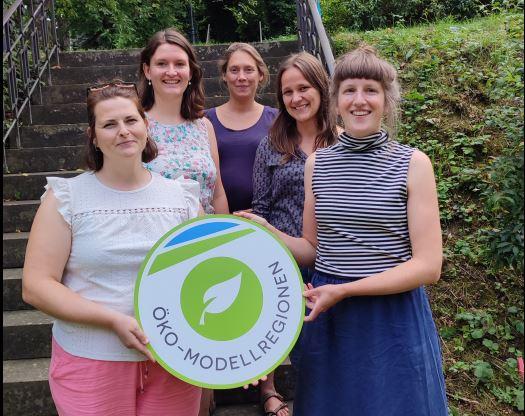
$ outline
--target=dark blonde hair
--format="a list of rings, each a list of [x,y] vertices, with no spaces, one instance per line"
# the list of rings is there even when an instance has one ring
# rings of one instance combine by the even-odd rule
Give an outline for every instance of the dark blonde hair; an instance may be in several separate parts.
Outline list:
[[[329,87],[329,79],[323,66],[319,60],[312,55],[306,52],[302,52],[292,55],[282,63],[279,69],[277,77],[277,94],[279,109],[280,111],[269,131],[269,140],[272,147],[277,151],[283,154],[283,163],[285,163],[293,157],[297,157],[297,147],[299,139],[299,135],[297,129],[296,121],[287,111],[284,103],[282,91],[282,78],[285,71],[292,68],[299,70],[304,77],[320,94],[320,105],[317,115],[317,125],[319,133],[315,139],[314,146],[314,150],[335,144],[337,137],[337,132],[334,114],[330,110]]]
[[[226,74],[229,61],[234,52],[240,51],[244,52],[248,54],[253,58],[256,63],[257,68],[260,75],[262,75],[262,79],[259,83],[259,89],[264,88],[267,84],[269,80],[269,71],[264,61],[259,53],[252,45],[246,43],[236,42],[230,45],[225,52],[224,57],[219,62],[219,69],[222,76]]]
[[[336,63],[332,79],[331,92],[332,102],[335,107],[340,85],[345,79],[371,79],[381,83],[385,96],[385,125],[390,135],[395,138],[397,124],[399,116],[399,106],[401,98],[400,86],[397,79],[397,71],[390,63],[379,57],[375,48],[363,43],[356,49],[341,56]]]
[[[188,57],[191,76],[191,82],[187,87],[183,94],[181,109],[181,116],[185,119],[191,121],[203,117],[204,103],[204,92],[202,82],[202,70],[197,61],[196,55],[193,48],[187,39],[174,28],[168,28],[154,34],[140,54],[139,83],[138,88],[142,106],[147,111],[153,107],[155,100],[153,86],[149,85],[143,69],[144,64],[150,65],[151,59],[159,46],[166,43],[178,46],[184,50]]]
[[[104,160],[102,152],[95,146],[94,141],[96,137],[95,132],[95,125],[96,121],[95,112],[95,108],[100,102],[117,97],[128,99],[134,103],[141,117],[145,122],[145,113],[139,100],[136,88],[123,87],[123,82],[119,80],[115,80],[94,91],[88,93],[87,98],[88,128],[86,132],[86,140],[84,161],[87,168],[96,172],[102,168]],[[146,145],[142,152],[141,160],[146,163],[149,162],[157,157],[158,151],[155,142],[147,135]]]

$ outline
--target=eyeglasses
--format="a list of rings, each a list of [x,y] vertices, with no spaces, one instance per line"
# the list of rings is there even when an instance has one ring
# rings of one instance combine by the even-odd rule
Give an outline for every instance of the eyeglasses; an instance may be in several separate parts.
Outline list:
[[[98,92],[110,87],[125,88],[125,89],[129,88],[133,88],[138,97],[138,91],[135,83],[129,82],[108,82],[110,83],[100,84],[95,86],[89,87],[86,90],[86,97],[88,97],[91,93],[96,92]]]

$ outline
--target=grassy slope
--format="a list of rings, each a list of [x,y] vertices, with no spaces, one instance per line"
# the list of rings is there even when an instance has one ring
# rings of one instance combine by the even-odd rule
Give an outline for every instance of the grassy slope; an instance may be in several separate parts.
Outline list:
[[[497,206],[487,204],[488,198],[498,193],[503,173],[497,178],[489,176],[489,171],[496,157],[506,153],[519,166],[523,163],[523,117],[523,15],[499,15],[462,23],[447,21],[432,25],[355,33],[339,33],[333,37],[337,56],[364,41],[376,47],[381,55],[398,67],[404,94],[403,112],[399,140],[424,150],[433,160],[437,177],[445,250],[445,260],[442,278],[437,285],[428,288],[436,322],[443,341],[444,363],[450,407],[452,415],[518,415],[523,405],[523,387],[516,372],[516,358],[523,354],[523,279],[520,272],[511,267],[496,266],[488,247],[487,231],[499,233]],[[518,264],[522,262],[523,247],[509,252],[518,258]],[[515,179],[519,189],[514,192],[522,192],[523,180]]]

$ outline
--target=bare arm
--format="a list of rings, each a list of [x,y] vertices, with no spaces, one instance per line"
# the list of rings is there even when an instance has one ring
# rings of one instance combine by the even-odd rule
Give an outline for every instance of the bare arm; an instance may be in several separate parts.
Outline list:
[[[410,162],[407,184],[408,192],[407,212],[409,233],[412,250],[412,258],[404,263],[383,272],[349,283],[338,285],[328,285],[305,291],[304,295],[308,298],[307,304],[312,310],[311,314],[304,320],[310,321],[344,298],[354,296],[373,296],[395,294],[411,290],[420,286],[437,282],[440,276],[442,260],[442,242],[436,186],[432,166],[428,157],[423,152],[415,151]]]
[[[129,348],[134,348],[146,355],[151,361],[155,360],[145,345],[149,342],[134,318],[112,310],[82,297],[61,283],[63,271],[71,251],[71,230],[58,211],[58,201],[50,189],[38,209],[33,223],[27,247],[23,272],[23,300],[50,315],[63,320],[100,326],[115,331],[125,346]]]
[[[205,122],[207,128],[210,147],[211,155],[216,167],[217,174],[217,178],[215,184],[213,199],[212,203],[214,210],[216,214],[229,214],[229,210],[228,203],[224,188],[222,182],[220,171],[220,165],[217,145],[216,138],[213,126],[209,120],[204,117],[203,119]]]
[[[287,235],[270,224],[263,218],[253,214],[242,211],[235,214],[261,224],[281,239],[290,250],[299,264],[302,266],[311,266],[315,260],[317,240],[317,224],[315,218],[315,198],[312,191],[312,179],[313,169],[315,162],[315,152],[307,160],[305,166],[305,200],[303,214],[303,236],[298,238]]]

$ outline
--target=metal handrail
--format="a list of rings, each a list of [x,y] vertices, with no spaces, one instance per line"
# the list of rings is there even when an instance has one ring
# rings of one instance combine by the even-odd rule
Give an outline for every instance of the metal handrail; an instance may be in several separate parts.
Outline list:
[[[4,170],[8,171],[5,148],[7,141],[14,129],[16,133],[14,146],[21,149],[20,128],[21,117],[24,111],[28,110],[30,123],[32,123],[31,100],[34,92],[38,89],[41,105],[42,101],[42,93],[41,89],[44,74],[47,69],[47,82],[51,85],[51,59],[55,58],[58,66],[59,62],[59,48],[56,27],[54,0],[17,0],[3,15],[3,68],[4,72],[3,83],[3,140]],[[6,120],[12,121],[10,125],[6,127]],[[7,83],[8,95],[5,94],[5,87]]]
[[[298,33],[300,48],[310,53],[318,58],[324,65],[330,75],[332,75],[334,70],[334,58],[330,42],[317,7],[315,0],[296,0],[297,17],[298,25]]]

